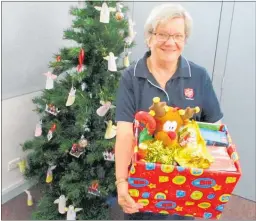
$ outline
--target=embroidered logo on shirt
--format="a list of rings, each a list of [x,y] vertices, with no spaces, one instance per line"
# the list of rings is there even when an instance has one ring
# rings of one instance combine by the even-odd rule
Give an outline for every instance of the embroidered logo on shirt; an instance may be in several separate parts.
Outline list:
[[[185,98],[189,100],[194,100],[194,90],[191,88],[185,88],[184,91]]]

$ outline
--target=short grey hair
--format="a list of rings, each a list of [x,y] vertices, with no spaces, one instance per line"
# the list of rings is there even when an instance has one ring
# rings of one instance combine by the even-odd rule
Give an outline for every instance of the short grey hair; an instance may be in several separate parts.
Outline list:
[[[193,22],[191,17],[189,13],[179,4],[161,4],[153,9],[148,17],[144,26],[144,32],[146,43],[150,39],[152,31],[153,32],[154,32],[160,22],[162,22],[168,19],[176,18],[180,17],[184,18],[185,24],[185,35],[187,40],[191,34],[192,24]]]

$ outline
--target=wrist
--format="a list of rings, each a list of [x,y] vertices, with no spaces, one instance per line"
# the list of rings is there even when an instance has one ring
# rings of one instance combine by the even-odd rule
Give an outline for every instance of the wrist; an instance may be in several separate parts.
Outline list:
[[[128,183],[127,178],[118,178],[115,182],[116,187],[117,186],[121,183]]]

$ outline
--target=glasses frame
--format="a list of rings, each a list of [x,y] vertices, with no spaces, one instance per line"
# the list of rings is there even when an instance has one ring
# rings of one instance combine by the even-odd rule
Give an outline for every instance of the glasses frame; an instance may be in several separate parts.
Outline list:
[[[178,41],[173,37],[180,34],[175,34],[171,35],[167,33],[160,33],[154,32],[150,32],[150,34],[155,35],[158,42],[167,42],[170,38],[171,36],[173,40],[173,41],[177,43],[181,43],[185,42],[186,37],[184,35],[184,39],[180,41]],[[159,40],[158,38],[159,34],[165,34],[165,35],[169,37],[165,40]]]

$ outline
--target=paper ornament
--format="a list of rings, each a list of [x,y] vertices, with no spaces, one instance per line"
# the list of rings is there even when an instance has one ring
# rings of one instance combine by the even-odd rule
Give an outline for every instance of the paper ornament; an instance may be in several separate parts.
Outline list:
[[[106,114],[109,110],[110,109],[115,108],[115,106],[111,104],[112,103],[108,101],[104,102],[106,101],[100,101],[100,103],[102,106],[98,108],[96,112],[98,116],[99,115],[101,117],[105,116]]]
[[[61,195],[59,198],[54,201],[54,204],[58,204],[58,210],[60,214],[65,214],[66,212],[65,210],[66,206],[66,202],[68,199],[64,196],[66,195]]]
[[[76,143],[74,144],[73,144],[71,149],[69,153],[71,153],[69,154],[75,157],[78,158],[84,153],[85,149],[85,147],[80,146],[80,145]]]
[[[114,162],[115,161],[115,157],[114,150],[112,151],[104,151],[103,154],[104,160],[109,161],[110,161]]]
[[[53,133],[56,129],[56,123],[55,125],[54,123],[48,132],[47,137],[47,138],[49,142],[52,138],[53,137]]]
[[[88,193],[96,196],[100,196],[100,192],[98,188],[99,186],[99,182],[97,180],[93,180],[95,181],[92,181],[92,183],[90,187],[88,187]]]
[[[42,134],[42,119],[36,126],[35,133],[35,137],[40,137]]]
[[[54,81],[57,77],[58,76],[51,73],[52,72],[48,72],[43,74],[47,77],[45,89],[53,89],[54,87]]]
[[[78,57],[79,63],[79,65],[77,67],[77,72],[79,72],[79,73],[83,71],[84,69],[83,65],[84,59],[84,49],[81,49],[79,53],[79,59]]]
[[[88,143],[87,138],[86,140],[82,134],[80,141],[79,142],[79,147],[84,148],[88,145]]]
[[[18,165],[21,173],[24,173],[26,168],[26,161],[27,160],[23,159],[19,162],[18,161]]]
[[[115,137],[116,135],[116,131],[117,127],[114,125],[113,124],[111,120],[110,119],[107,123],[105,120],[105,122],[107,125],[107,127],[105,135],[105,139],[111,139]]]
[[[52,171],[56,168],[56,165],[52,166],[50,166],[48,167],[46,179],[46,183],[51,183],[53,179],[53,175]]]
[[[49,104],[47,105],[46,103],[46,106],[45,111],[55,116],[57,116],[57,115],[60,111],[59,112],[58,108],[56,108],[53,104]]]
[[[131,52],[125,52],[125,55],[123,63],[125,67],[129,67],[130,65],[129,58],[129,54],[130,56]]]
[[[32,196],[30,192],[31,191],[26,190],[25,191],[27,195],[27,206],[32,206],[33,204]]]
[[[109,23],[110,17],[110,12],[115,12],[116,10],[115,8],[109,7],[108,6],[106,2],[104,2],[101,7],[97,6],[93,7],[97,10],[100,11],[100,22],[103,23]]]
[[[108,54],[110,55],[103,58],[108,61],[108,70],[113,72],[117,71],[117,67],[116,62],[117,57],[115,57],[113,52],[111,52]]]
[[[82,208],[75,208],[73,207],[75,206],[71,205],[67,208],[66,206],[65,209],[66,213],[67,211],[67,216],[66,220],[76,220],[76,213],[82,210]]]
[[[72,87],[70,90],[68,98],[66,102],[66,106],[70,106],[74,103],[75,99],[76,88]]]

